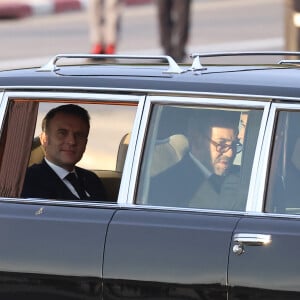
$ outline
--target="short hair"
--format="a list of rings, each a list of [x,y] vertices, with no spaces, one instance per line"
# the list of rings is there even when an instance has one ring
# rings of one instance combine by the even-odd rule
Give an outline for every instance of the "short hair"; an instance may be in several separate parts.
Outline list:
[[[62,105],[54,108],[49,111],[44,118],[42,122],[42,128],[43,132],[47,132],[49,125],[50,121],[54,118],[57,113],[62,113],[76,116],[83,120],[88,126],[88,130],[90,127],[90,118],[89,114],[87,110],[77,105],[73,104],[65,104],[67,105]]]
[[[231,128],[238,132],[238,129],[240,117],[240,112],[238,111],[220,110],[222,109],[214,110],[201,109],[194,111],[189,121],[189,130],[196,130],[203,134],[209,135],[212,132],[210,131],[212,127],[218,127]]]

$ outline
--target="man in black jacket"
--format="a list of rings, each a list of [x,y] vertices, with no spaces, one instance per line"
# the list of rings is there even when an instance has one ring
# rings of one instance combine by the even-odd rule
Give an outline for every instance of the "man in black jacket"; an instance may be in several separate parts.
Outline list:
[[[233,165],[233,161],[237,152],[241,150],[237,136],[238,132],[239,113],[222,110],[200,110],[190,118],[188,128],[189,152],[176,164],[162,173],[153,178],[150,185],[149,204],[156,205],[201,208],[239,210],[242,208],[242,204],[237,194],[239,178],[239,167]]]
[[[42,163],[34,165],[28,168],[25,179],[21,197],[32,198],[40,198],[64,200],[84,200],[101,201],[105,200],[105,192],[104,187],[100,179],[92,172],[75,166],[81,159],[86,148],[90,126],[90,118],[88,112],[80,106],[70,104],[66,104],[55,108],[49,111],[43,120],[42,125],[42,132],[40,136],[40,140],[45,152],[45,157]]]

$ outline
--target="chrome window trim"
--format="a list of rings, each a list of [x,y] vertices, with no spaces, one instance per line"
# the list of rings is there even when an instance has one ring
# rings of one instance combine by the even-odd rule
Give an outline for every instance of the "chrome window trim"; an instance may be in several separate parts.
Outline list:
[[[123,203],[127,206],[128,205],[135,205],[134,202],[135,189],[138,171],[140,161],[144,142],[144,138],[146,134],[147,127],[148,121],[150,117],[151,101],[151,95],[150,97],[146,97],[145,99],[142,116],[139,129],[139,134],[136,141],[136,147],[135,151],[136,155],[133,157],[132,164],[131,175],[129,179],[130,179],[128,183],[128,190],[127,199],[125,203]]]
[[[255,190],[254,170],[258,170],[258,164],[260,153],[260,149],[263,139],[265,128],[264,123],[267,119],[270,106],[270,99],[265,99],[269,101],[251,101],[250,99],[246,100],[245,99],[237,100],[235,94],[233,99],[217,99],[213,97],[208,98],[200,97],[202,98],[192,96],[188,97],[184,97],[155,95],[151,95],[146,98],[144,112],[136,147],[136,154],[134,158],[132,171],[129,189],[128,200],[126,204],[132,207],[145,207],[141,205],[134,204],[135,187],[138,177],[138,170],[140,162],[142,158],[142,153],[144,142],[146,136],[147,126],[150,115],[151,105],[160,103],[161,104],[169,104],[200,105],[212,107],[248,108],[259,109],[263,109],[263,115],[256,148],[249,187],[246,211],[234,212],[240,214],[247,214],[248,202],[253,201],[254,197],[250,197],[250,193],[253,194]],[[224,213],[227,214],[232,211],[221,210],[223,211],[218,211],[206,209],[188,208],[172,208],[172,210],[181,211],[200,211]],[[171,210],[167,207],[159,207],[160,210]],[[149,205],[147,208],[154,207]]]
[[[1,92],[0,98],[1,96],[0,105],[0,127],[1,131],[0,134],[2,134],[2,131],[4,119],[7,107],[7,103],[8,99],[6,98],[5,97],[5,93],[3,92]]]
[[[119,190],[118,201],[119,204],[127,205],[128,201],[130,192],[130,183],[132,175],[132,172],[134,168],[134,163],[133,163],[136,151],[136,145],[140,127],[141,127],[141,122],[144,109],[146,96],[140,96],[140,100],[138,104],[136,115],[132,129],[130,141],[128,148],[126,157],[123,170],[122,178]]]
[[[188,211],[231,214],[263,216],[271,216],[283,218],[300,218],[300,216],[287,214],[282,215],[262,212],[264,191],[266,180],[268,157],[271,145],[272,131],[276,110],[281,109],[300,109],[300,104],[294,103],[269,103],[272,97],[247,95],[223,94],[199,93],[183,93],[171,91],[158,92],[161,95],[150,95],[146,99],[144,95],[133,95],[106,93],[79,92],[69,91],[60,87],[61,91],[57,92],[37,91],[1,91],[0,109],[1,127],[3,122],[9,99],[13,98],[32,99],[48,99],[59,100],[67,99],[75,100],[124,101],[124,100],[138,103],[138,107],[128,151],[128,159],[126,159],[124,167],[124,172],[119,192],[118,203],[103,203],[51,200],[44,199],[0,198],[0,202],[28,203],[39,204],[86,207],[125,207],[180,211]],[[185,104],[197,104],[215,106],[227,106],[241,108],[245,107],[254,108],[264,108],[265,111],[263,116],[268,122],[265,127],[261,127],[259,135],[259,140],[262,144],[261,153],[255,153],[255,160],[253,164],[253,169],[257,164],[255,176],[252,169],[252,172],[246,211],[239,212],[225,211],[219,211],[200,209],[176,208],[143,206],[134,204],[134,191],[138,168],[149,116],[151,105],[154,103]],[[278,100],[300,100],[293,97],[285,97]],[[228,97],[229,95],[233,99],[214,99],[214,97]],[[210,97],[206,98],[200,97],[205,95]],[[245,99],[238,100],[239,96]],[[260,157],[257,163],[257,157]]]
[[[83,90],[85,90],[87,94],[90,93],[130,93],[149,94],[174,95],[191,96],[196,97],[200,96],[215,97],[232,97],[237,98],[256,99],[260,100],[265,99],[267,102],[274,98],[286,101],[299,101],[299,98],[297,96],[291,97],[287,97],[282,95],[266,94],[240,93],[205,92],[172,90],[147,89],[131,88],[125,88],[103,87],[81,86],[63,86],[61,85],[57,86],[53,85],[49,86],[26,86],[20,85],[18,86],[0,86],[0,90],[8,92],[16,92],[20,90],[24,92],[46,92],[50,90],[55,90],[60,92],[70,92],[77,93]],[[177,83],[180,84],[181,80]]]
[[[0,206],[2,202],[3,203],[25,204],[37,205],[44,206],[58,206],[71,207],[69,206],[76,207],[83,207],[104,208],[118,208],[121,206],[117,203],[109,202],[98,202],[80,201],[64,200],[36,198],[8,198],[0,197]]]
[[[158,206],[153,206],[142,204],[144,205],[138,204],[129,204],[131,205],[127,205],[127,208],[135,209],[139,210],[139,209],[155,211],[160,211],[164,212],[168,211],[171,212],[192,213],[219,214],[236,215],[240,216],[243,215],[247,215],[249,214],[245,211],[240,211],[222,210],[204,209],[206,208],[200,209],[202,208],[190,208],[178,207]]]
[[[263,194],[262,188],[264,188],[261,183],[266,181],[266,166],[268,162],[270,146],[272,135],[272,130],[273,126],[271,126],[274,122],[274,117],[270,111],[271,103],[268,103],[265,108],[262,119],[261,123],[261,127],[259,132],[256,150],[253,163],[252,170],[251,179],[249,189],[247,202],[246,209],[247,212],[260,212],[262,208]]]
[[[224,215],[238,216],[242,217],[245,216],[269,218],[296,220],[300,220],[300,215],[286,214],[277,214],[273,213],[255,212],[240,211],[220,210],[204,209],[196,208],[188,208],[174,207],[158,206],[154,206],[135,204],[129,204],[125,207],[122,205],[118,206],[119,209],[126,208],[124,209],[140,210],[157,211],[164,212],[187,213],[203,214]]]
[[[265,195],[267,184],[267,177],[270,154],[272,149],[272,143],[271,145],[273,135],[276,129],[274,125],[276,114],[281,110],[289,111],[298,110],[300,111],[300,104],[294,103],[272,103],[270,109],[269,117],[266,126],[266,130],[262,147],[262,151],[259,162],[258,166],[259,172],[256,177],[256,182],[255,189],[256,193],[252,196],[257,197],[253,207],[249,207],[249,211],[259,213],[263,216],[292,216],[294,217],[298,215],[284,214],[264,213],[263,210],[264,205]],[[300,217],[300,215],[297,216]]]
[[[104,93],[78,92],[68,92],[64,91],[58,92],[35,91],[17,92],[5,91],[4,94],[3,99],[7,101],[11,98],[19,98],[26,99],[31,100],[29,99],[36,100],[43,99],[64,100],[62,99],[81,101],[79,100],[100,101],[115,101],[138,102],[141,96],[139,95],[114,94],[112,93]]]
[[[295,219],[300,220],[300,215],[292,214],[281,214],[275,213],[257,212],[253,212],[246,214],[249,215],[257,217],[270,218],[270,219],[274,218],[281,219]]]

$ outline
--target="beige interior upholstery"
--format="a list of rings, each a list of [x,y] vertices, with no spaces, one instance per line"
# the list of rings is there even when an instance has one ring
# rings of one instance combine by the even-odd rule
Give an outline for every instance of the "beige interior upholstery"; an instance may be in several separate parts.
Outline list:
[[[131,135],[130,133],[126,133],[122,138],[120,142],[117,156],[116,169],[116,171],[121,172],[123,171],[125,160],[127,153],[128,147],[130,140]]]
[[[110,171],[102,170],[94,171],[101,179],[105,187],[107,194],[108,201],[117,201],[122,174],[129,143],[130,139],[130,133],[126,133],[122,138],[120,142],[117,155],[116,170],[114,171]]]
[[[44,150],[40,143],[40,141],[39,137],[35,137],[33,141],[31,153],[29,161],[29,166],[34,165],[32,164],[37,164],[42,162],[44,155]]]
[[[120,184],[122,173],[114,171],[108,170],[90,170],[93,172],[100,178],[105,188],[107,198],[106,200],[110,202],[117,202]]]
[[[173,165],[182,159],[182,158],[188,150],[189,144],[187,138],[182,134],[177,134],[163,140],[159,140],[155,146],[155,150],[153,156],[152,164],[151,169],[151,176],[156,175],[160,173]]]

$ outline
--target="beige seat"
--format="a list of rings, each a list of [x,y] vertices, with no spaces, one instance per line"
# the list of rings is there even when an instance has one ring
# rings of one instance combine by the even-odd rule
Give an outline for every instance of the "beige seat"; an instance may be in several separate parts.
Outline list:
[[[130,133],[126,133],[122,138],[119,145],[117,156],[116,166],[116,170],[115,171],[111,170],[100,170],[94,171],[101,179],[105,187],[107,193],[107,197],[109,201],[117,201],[119,190],[122,174],[129,143],[130,139]]]
[[[117,155],[116,170],[92,170],[102,181],[105,187],[105,188],[107,195],[107,200],[112,202],[116,202],[118,197],[119,190],[122,174],[126,156],[130,139],[130,133],[126,133],[122,138],[120,142]]]
[[[176,163],[179,162],[186,153],[188,151],[189,145],[187,138],[182,134],[175,134],[166,139],[160,140],[156,143],[152,161],[151,172],[152,176],[156,175],[162,172]]]
[[[116,171],[121,172],[123,171],[125,160],[127,153],[128,147],[130,140],[131,135],[130,133],[126,133],[122,138],[119,145],[117,157],[116,166]]]
[[[29,166],[34,165],[32,164],[37,164],[41,163],[44,157],[44,150],[42,146],[41,147],[40,139],[39,137],[35,137],[32,144],[32,148],[29,161]]]

